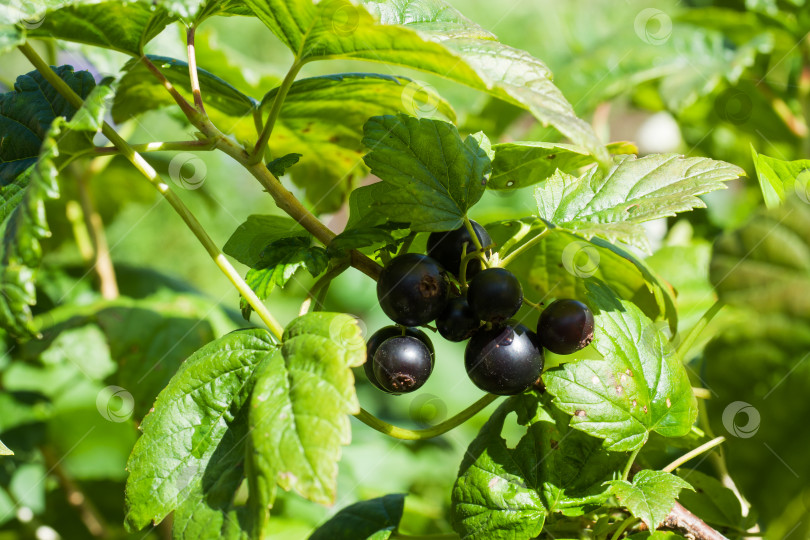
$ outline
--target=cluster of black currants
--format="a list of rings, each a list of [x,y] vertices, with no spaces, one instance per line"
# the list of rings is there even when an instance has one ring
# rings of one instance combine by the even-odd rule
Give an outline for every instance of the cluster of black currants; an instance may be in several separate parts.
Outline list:
[[[536,333],[513,319],[523,303],[523,292],[519,280],[510,272],[502,268],[484,268],[468,229],[463,226],[457,230],[430,234],[427,245],[427,255],[409,253],[397,256],[383,268],[377,284],[378,301],[383,310],[398,326],[385,327],[372,334],[367,343],[366,376],[376,387],[388,393],[399,394],[414,391],[425,383],[433,370],[435,353],[429,337],[416,327],[435,321],[438,332],[446,339],[453,342],[468,341],[465,352],[465,367],[470,378],[480,389],[494,394],[509,395],[522,393],[539,380],[544,366],[544,348],[559,354],[570,354],[588,345],[593,338],[594,320],[588,307],[576,300],[564,299],[554,301],[541,314]],[[473,220],[472,225],[481,246],[489,246],[492,242],[486,230]],[[463,284],[459,290],[455,288],[448,275],[449,270]]]

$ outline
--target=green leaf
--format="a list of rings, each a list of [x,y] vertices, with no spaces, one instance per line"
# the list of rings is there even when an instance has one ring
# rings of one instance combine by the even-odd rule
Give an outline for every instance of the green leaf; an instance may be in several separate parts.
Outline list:
[[[810,159],[806,159],[791,161],[786,161],[759,154],[752,148],[753,159],[762,193],[767,207],[772,208],[779,206],[794,192],[800,197],[807,199],[810,194],[810,187],[808,183],[810,179]]]
[[[301,154],[291,153],[275,159],[267,164],[268,169],[276,178],[280,178],[286,174],[286,170],[296,164],[302,156]]]
[[[641,223],[697,208],[705,208],[705,203],[695,196],[726,187],[723,183],[743,175],[742,169],[727,163],[699,157],[689,158],[672,154],[656,154],[637,159],[633,157],[620,158],[608,172],[594,167],[578,178],[558,172],[534,191],[540,217],[556,225],[573,230],[586,237],[601,236],[612,242],[622,242],[650,252],[650,247]]]
[[[13,90],[0,96],[0,134],[4,142],[0,146],[0,183],[3,187],[0,194],[7,201],[12,198],[7,193],[7,187],[19,194],[21,190],[27,183],[15,186],[12,182],[37,161],[45,138],[51,125],[56,117],[72,118],[76,111],[36,70],[18,77]],[[76,93],[85,98],[96,85],[90,73],[85,71],[75,72],[71,66],[62,66],[55,69],[57,75],[71,87]],[[0,213],[4,217],[11,213],[7,202]]]
[[[0,441],[0,456],[7,456],[14,455],[14,452],[11,450]]]
[[[582,167],[596,162],[595,158],[586,149],[572,145],[557,143],[535,142],[511,142],[492,145],[495,155],[492,165],[492,174],[486,186],[489,190],[516,189],[536,184],[547,179],[559,170],[565,173],[574,173]],[[607,150],[612,154],[634,154],[639,151],[632,143],[618,142],[607,145]]]
[[[382,179],[382,183],[357,189],[358,197],[365,196],[358,192],[374,192],[360,221],[373,225],[381,221],[406,222],[413,231],[444,231],[460,227],[467,212],[483,195],[486,177],[490,171],[491,163],[486,153],[471,136],[462,141],[454,125],[444,122],[400,115],[371,118],[366,124],[364,142],[371,150],[364,158],[372,173]]]
[[[19,78],[13,95],[5,94],[0,105],[2,112],[0,128],[6,140],[15,140],[21,136],[20,145],[35,145],[38,133],[45,134],[34,163],[19,177],[15,178],[11,196],[0,191],[6,199],[6,205],[15,203],[13,210],[5,205],[1,214],[8,216],[2,247],[2,270],[0,274],[0,326],[16,336],[34,335],[31,308],[36,302],[35,278],[42,256],[41,241],[51,235],[45,212],[46,201],[59,198],[57,158],[64,157],[68,149],[73,151],[92,146],[92,133],[100,127],[95,121],[101,117],[106,99],[113,92],[109,86],[103,85],[93,88],[93,78],[85,72],[74,74],[71,67],[59,68],[61,78],[84,95],[88,95],[83,112],[77,115],[74,122],[63,117],[72,117],[75,111],[56,97],[56,91],[44,80],[32,74]],[[19,159],[25,160],[28,150],[18,151],[16,145],[1,157],[3,162]],[[7,127],[11,121],[26,122],[26,127],[22,133]],[[13,176],[15,169],[13,165],[9,174]],[[23,113],[24,108],[33,113]]]
[[[257,496],[259,507],[268,511],[274,500],[276,484],[321,504],[333,504],[335,497],[340,446],[350,443],[351,434],[349,416],[360,412],[351,369],[365,362],[365,343],[355,318],[344,314],[316,312],[294,319],[285,330],[281,350],[259,371],[251,402],[250,425],[251,450],[248,457],[255,474],[255,488],[251,488],[251,496]],[[259,517],[259,529],[265,530],[267,515],[266,511],[263,519]]]
[[[760,212],[741,228],[720,237],[714,245],[710,269],[710,278],[721,300],[740,307],[755,306],[760,313],[779,312],[810,320],[810,296],[801,292],[810,290],[810,209],[807,204],[794,198],[788,200],[784,206]]]
[[[379,498],[357,502],[343,509],[321,526],[307,540],[387,540],[398,527],[403,515],[405,494],[390,494]]]
[[[114,50],[135,56],[142,55],[144,46],[164,30],[174,19],[165,9],[145,1],[131,2],[105,1],[89,3],[71,2],[59,2],[58,5],[65,5],[61,9],[40,11],[38,15],[43,16],[41,26],[27,32],[34,37],[50,37]]]
[[[130,474],[126,487],[127,526],[134,530],[159,522],[195,491],[196,483],[210,478],[218,466],[218,453],[225,438],[238,422],[248,401],[253,384],[253,372],[262,362],[269,359],[278,349],[265,330],[252,329],[234,332],[207,345],[188,358],[156,400],[153,410],[144,419],[141,425],[143,433],[132,452],[127,467]]]
[[[551,513],[560,512],[566,515],[581,515],[586,509],[594,508],[607,501],[608,491],[604,483],[620,470],[625,458],[622,454],[603,450],[601,441],[568,427],[569,417],[548,407],[547,399],[530,394],[511,397],[497,409],[468,448],[452,493],[451,518],[455,530],[460,536],[471,540],[528,538],[538,536]],[[513,429],[505,421],[516,413],[517,424],[525,427],[525,433],[516,445],[509,445],[504,437]]]
[[[641,447],[653,431],[667,437],[681,437],[688,433],[697,416],[697,406],[688,376],[679,358],[674,354],[666,337],[632,302],[617,299],[611,291],[603,286],[591,286],[587,302],[595,312],[595,348],[604,358],[600,360],[584,360],[547,371],[543,376],[547,389],[555,398],[554,405],[572,416],[571,426],[591,435],[605,439],[605,448],[618,451],[630,451]]]
[[[4,54],[25,42],[25,37],[23,32],[19,27],[12,25],[0,23],[0,54]]]
[[[153,109],[175,103],[171,97],[138,58],[133,58],[122,68],[125,74],[120,81],[112,111],[114,120],[119,123]],[[215,75],[198,67],[198,76],[201,90],[207,107],[214,108],[229,116],[239,117],[250,114],[257,102]],[[190,88],[189,70],[187,62],[163,56],[146,55],[155,64],[172,84],[180,88]]]
[[[310,0],[245,0],[258,18],[274,32],[279,39],[293,51],[298,62],[336,58],[361,59],[400,65],[436,74],[486,92],[527,109],[544,124],[550,124],[577,144],[584,147],[604,161],[609,157],[590,125],[578,118],[570,105],[551,81],[549,70],[544,64],[527,53],[499,43],[492,34],[463,16],[451,6],[441,0],[417,0],[405,3],[394,0],[363,0],[362,7],[346,0],[332,0],[321,2]]]
[[[496,245],[501,246],[520,231],[525,231],[523,238],[515,245],[514,250],[520,249],[529,242],[535,243],[509,263],[509,269],[542,298],[572,298],[586,301],[588,284],[594,281],[606,282],[621,298],[632,301],[651,319],[666,318],[673,330],[677,328],[678,319],[673,290],[642,261],[630,253],[599,238],[588,240],[560,228],[552,228],[539,243],[534,240],[547,229],[546,224],[535,218],[528,218],[518,221],[506,221],[486,225]]]
[[[310,245],[311,241],[306,237],[292,237],[279,239],[265,247],[261,254],[261,258],[254,268],[250,269],[245,278],[246,283],[252,288],[260,299],[267,299],[277,284],[283,288],[297,271],[305,267],[312,276],[316,277],[326,269],[329,261],[329,256],[324,248]],[[247,319],[252,309],[243,297],[239,302],[243,314]]]
[[[656,529],[666,517],[674,506],[679,493],[683,489],[693,489],[691,485],[677,476],[667,472],[644,469],[635,474],[632,483],[622,480],[616,480],[609,482],[612,494],[636,517],[642,520],[650,530]]]
[[[309,238],[310,234],[294,220],[288,217],[268,215],[250,215],[247,220],[236,229],[223,248],[225,253],[252,268],[259,264],[262,252],[267,246],[283,238]]]
[[[679,502],[690,511],[694,513],[708,524],[716,528],[726,527],[746,530],[748,526],[742,514],[740,503],[733,491],[726,487],[720,481],[697,470],[691,469],[679,469],[677,473],[679,477],[688,482],[694,489],[682,492],[679,498]]]
[[[396,243],[393,234],[389,231],[379,227],[366,227],[362,228],[348,229],[334,237],[327,247],[327,252],[332,256],[339,256],[348,252],[354,249],[391,245]]]

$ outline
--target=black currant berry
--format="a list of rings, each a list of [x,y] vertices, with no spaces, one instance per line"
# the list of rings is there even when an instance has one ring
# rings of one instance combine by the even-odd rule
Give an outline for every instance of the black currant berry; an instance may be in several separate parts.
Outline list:
[[[441,336],[452,342],[460,342],[470,338],[473,333],[481,326],[481,320],[474,314],[465,297],[456,297],[449,300],[446,307],[436,320],[436,326]]]
[[[537,333],[542,344],[548,350],[561,355],[571,354],[587,346],[594,338],[594,320],[592,312],[584,303],[571,299],[559,299],[548,305],[542,313],[538,322]]]
[[[406,326],[419,326],[431,322],[439,315],[446,305],[449,291],[449,281],[442,266],[431,257],[414,253],[408,253],[394,258],[382,270],[377,285],[377,294],[380,305],[387,316],[397,323]]]
[[[385,391],[398,394],[411,392],[422,386],[427,380],[433,369],[433,356],[426,344],[419,339],[411,336],[400,336],[390,338],[383,342],[376,351],[373,358],[373,371],[378,383]]]
[[[388,392],[380,384],[375,375],[373,369],[373,359],[376,352],[380,345],[385,341],[390,338],[403,335],[403,327],[397,326],[388,326],[380,329],[370,336],[367,342],[367,353],[364,368],[365,375],[372,384],[379,389]],[[405,335],[413,337],[423,342],[428,348],[432,357],[435,357],[435,351],[432,343],[428,336],[422,331],[416,328],[405,328]]]
[[[477,317],[481,320],[496,323],[501,323],[509,319],[516,314],[523,302],[523,291],[519,281],[510,271],[500,268],[491,268],[482,271],[471,281],[467,293],[468,303]]]
[[[459,228],[451,231],[437,232],[431,233],[427,242],[427,254],[439,261],[442,266],[454,275],[459,278],[462,253],[466,242],[466,253],[471,253],[477,249],[466,226],[463,225]],[[483,226],[471,220],[471,223],[482,246],[486,247],[492,243],[491,238]],[[467,263],[466,278],[470,279],[482,270],[481,260],[475,259]]]
[[[487,330],[480,330],[474,334],[468,343],[465,352],[465,367],[470,378],[477,387],[490,393],[502,395],[512,395],[521,393],[533,385],[541,375],[544,364],[543,350],[536,335],[523,325],[513,322],[508,325]]]

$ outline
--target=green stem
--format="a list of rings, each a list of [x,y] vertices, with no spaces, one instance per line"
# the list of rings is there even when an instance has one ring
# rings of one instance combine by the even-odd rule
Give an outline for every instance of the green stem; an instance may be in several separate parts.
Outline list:
[[[163,74],[145,54],[139,59],[155,77],[160,81],[162,85],[172,97],[192,124],[196,127],[200,128],[206,117],[186,100]]]
[[[540,242],[541,240],[545,238],[550,231],[547,227],[543,232],[539,233],[539,234],[516,249],[501,260],[501,267],[505,267],[509,264],[518,256],[529,248]]]
[[[522,240],[528,233],[531,229],[531,225],[522,221],[517,221],[513,223],[518,223],[520,227],[517,233],[516,233],[505,242],[501,247],[498,254],[506,255],[512,247]]]
[[[266,122],[259,137],[258,141],[249,159],[249,165],[255,165],[261,161],[278,117],[287,94],[303,64],[296,61],[291,67],[280,86],[274,100]]]
[[[136,144],[130,144],[131,148],[137,152],[142,153],[165,151],[181,151],[185,150],[202,151],[210,151],[215,149],[216,141],[208,139],[201,140],[164,142],[156,142]],[[114,146],[109,147],[96,147],[81,153],[82,155],[91,154],[98,156],[118,155],[121,152]]]
[[[665,472],[671,472],[673,471],[685,463],[701,454],[718,446],[726,440],[724,436],[719,436],[699,446],[675,460],[661,470]]]
[[[102,128],[102,133],[149,181],[164,197],[179,215],[206,250],[215,263],[258,314],[273,335],[280,340],[283,333],[283,328],[229,262],[196,218],[179,198],[160,177],[153,167],[137,152],[111,127],[105,122]],[[83,107],[83,101],[42,59],[29,44],[19,45],[21,51],[49,83],[70,103],[77,109]]]
[[[382,433],[398,439],[407,440],[420,440],[429,439],[443,434],[462,424],[500,397],[493,394],[487,394],[480,399],[459,413],[445,421],[426,429],[414,430],[394,426],[374,416],[361,408],[356,418],[370,427]]]
[[[465,214],[464,219],[464,224],[476,248],[476,251],[483,253],[483,247],[479,238],[469,218]]]
[[[643,444],[634,450],[628,460],[622,475],[622,480],[627,481],[632,467],[640,451],[643,446]]]
[[[332,280],[346,270],[349,266],[348,260],[340,262],[316,281],[309,290],[306,298],[301,306],[300,315],[307,313],[313,300],[315,300],[316,305],[314,309],[317,312],[323,301],[319,292],[327,289]]]
[[[194,25],[190,25],[187,30],[187,47],[188,65],[191,89],[196,109],[205,117],[206,114],[201,93],[196,60],[195,45],[195,33],[196,29]]]
[[[618,540],[625,531],[629,528],[641,520],[637,518],[630,516],[623,521],[615,532],[611,538],[611,540]]]
[[[429,534],[425,535],[407,535],[399,532],[395,532],[388,538],[391,540],[459,540],[460,537],[454,533]]]
[[[694,344],[702,332],[725,305],[722,301],[718,300],[707,310],[701,318],[689,332],[682,342],[679,345],[676,352],[677,356],[683,361],[686,359],[685,356]]]

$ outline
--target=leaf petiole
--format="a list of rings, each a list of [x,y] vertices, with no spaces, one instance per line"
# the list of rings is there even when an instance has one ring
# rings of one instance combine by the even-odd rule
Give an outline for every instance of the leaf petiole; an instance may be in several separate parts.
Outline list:
[[[719,436],[699,446],[670,463],[661,470],[665,472],[672,472],[683,464],[699,455],[716,447],[723,443],[726,439],[722,436]]]
[[[508,266],[515,258],[531,247],[538,243],[547,236],[550,230],[551,229],[547,228],[530,240],[523,244],[503,258],[501,260],[501,266],[504,267]]]

